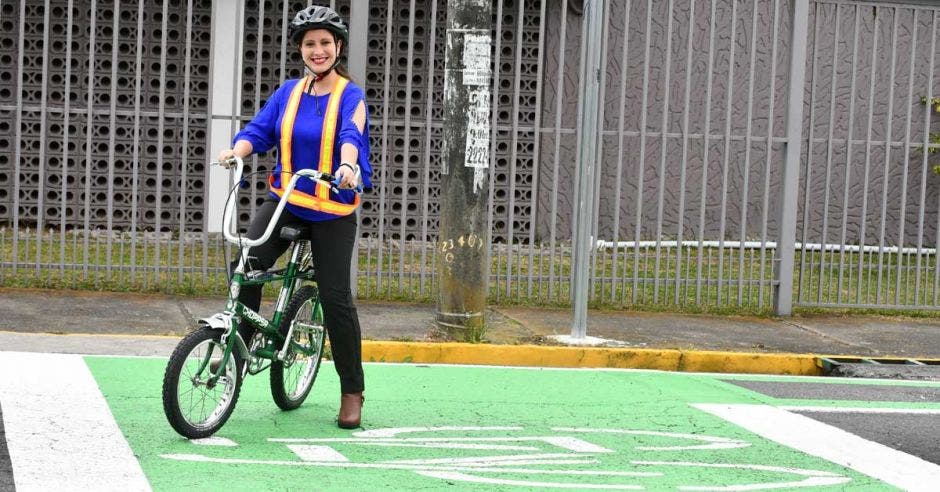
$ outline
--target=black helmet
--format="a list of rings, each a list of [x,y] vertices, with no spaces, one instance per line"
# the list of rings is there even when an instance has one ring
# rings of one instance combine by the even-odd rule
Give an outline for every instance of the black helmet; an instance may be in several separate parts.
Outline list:
[[[290,24],[290,37],[294,43],[299,43],[306,32],[315,29],[325,29],[330,31],[345,44],[348,39],[348,28],[338,13],[329,7],[321,6],[310,6],[297,12]]]

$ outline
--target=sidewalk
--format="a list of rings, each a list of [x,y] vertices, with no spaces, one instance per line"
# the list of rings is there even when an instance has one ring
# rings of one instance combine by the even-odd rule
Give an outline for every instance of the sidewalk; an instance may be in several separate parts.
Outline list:
[[[940,359],[940,318],[889,317],[864,315],[810,315],[781,319],[620,311],[590,311],[587,335],[604,339],[602,348],[565,347],[552,336],[570,334],[571,313],[567,310],[512,307],[490,309],[485,344],[448,343],[434,325],[434,305],[362,301],[358,303],[364,343],[364,360],[579,367],[626,367],[717,372],[749,372],[818,375],[817,355]],[[200,298],[77,291],[0,289],[0,350],[31,350],[41,339],[27,334],[69,334],[74,336],[43,338],[54,350],[87,353],[128,350],[135,355],[168,355],[178,338],[191,330],[196,319],[219,311],[225,300]],[[109,349],[98,347],[103,339],[115,344]]]

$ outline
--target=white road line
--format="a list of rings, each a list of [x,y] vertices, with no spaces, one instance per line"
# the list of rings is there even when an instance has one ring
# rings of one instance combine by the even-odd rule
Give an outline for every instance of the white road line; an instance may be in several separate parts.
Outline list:
[[[694,407],[736,424],[761,436],[802,452],[825,459],[909,491],[933,491],[940,482],[940,466],[911,455],[863,438],[804,416],[766,405],[730,404],[695,404]]]
[[[883,414],[901,414],[940,415],[940,409],[916,409],[894,408],[884,408],[842,407],[822,407],[800,406],[782,406],[777,408],[789,411],[801,412],[830,413],[860,413]]]
[[[6,438],[14,473],[15,487],[20,491],[45,490],[114,490],[126,491],[151,490],[138,461],[120,431],[93,377],[81,357],[76,355],[0,352],[0,393]]]

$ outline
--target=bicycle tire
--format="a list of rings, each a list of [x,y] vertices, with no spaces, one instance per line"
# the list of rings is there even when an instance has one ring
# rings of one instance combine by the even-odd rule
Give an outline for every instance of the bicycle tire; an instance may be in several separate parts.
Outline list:
[[[226,367],[225,377],[212,384],[209,379],[209,367],[203,362],[207,359],[219,361],[224,349],[221,343],[221,331],[204,327],[190,333],[177,345],[169,359],[163,381],[163,404],[166,417],[172,428],[182,436],[192,439],[205,438],[219,430],[229,418],[234,410],[241,389],[243,363],[234,351]],[[206,408],[205,402],[209,402],[211,406]]]
[[[277,360],[272,362],[270,370],[270,385],[273,400],[280,409],[287,411],[299,408],[309,394],[317,376],[322,359],[325,336],[322,311],[316,287],[308,285],[300,288],[291,298],[286,308],[279,328],[282,334],[286,335],[293,321],[301,321],[317,327],[313,331],[295,329],[291,340],[287,340],[289,351],[284,361]],[[304,348],[303,353],[295,350],[296,345]],[[307,350],[313,353],[307,354]]]

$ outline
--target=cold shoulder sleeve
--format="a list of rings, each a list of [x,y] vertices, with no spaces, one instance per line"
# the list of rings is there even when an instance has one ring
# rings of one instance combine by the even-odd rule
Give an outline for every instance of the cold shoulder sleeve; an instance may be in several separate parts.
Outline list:
[[[353,118],[356,110],[360,103],[366,104],[363,90],[357,85],[350,83],[344,93],[340,106],[340,117],[339,132],[337,136],[339,147],[347,143],[356,146],[359,152],[358,163],[360,167],[364,188],[372,189],[371,178],[372,171],[370,160],[369,124],[368,109],[366,105],[366,116],[363,130],[361,133]]]

